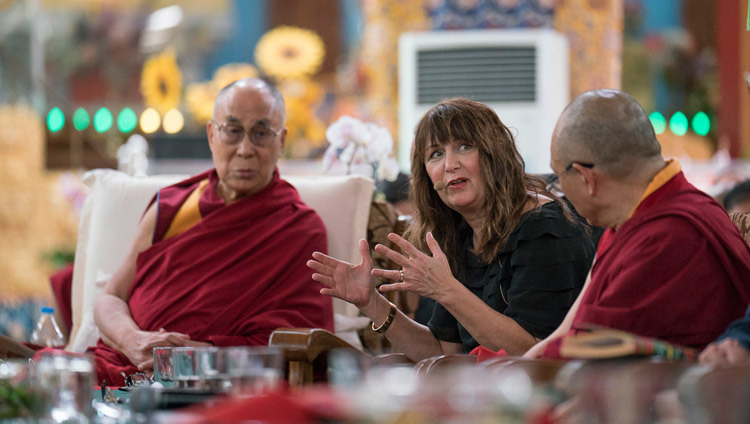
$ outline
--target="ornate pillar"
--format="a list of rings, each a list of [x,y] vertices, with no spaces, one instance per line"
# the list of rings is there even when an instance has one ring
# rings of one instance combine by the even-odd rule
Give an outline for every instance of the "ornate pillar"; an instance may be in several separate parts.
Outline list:
[[[0,175],[0,198],[3,202],[0,212],[0,271],[0,302],[34,299],[50,299],[49,275],[53,270],[52,263],[46,259],[55,249],[62,248],[70,249],[74,246],[77,232],[75,215],[61,190],[59,175],[44,172],[44,136],[43,123],[36,113],[27,107],[19,105],[0,105]]]
[[[603,88],[612,88],[619,89],[621,85],[623,17],[623,0],[562,0],[556,9],[554,19],[554,28],[568,37],[570,52],[570,77],[571,99],[588,90]]]
[[[748,12],[748,2],[733,0],[718,0],[716,4],[716,35],[719,84],[719,110],[718,133],[719,147],[728,149],[731,157],[750,157],[750,34],[746,30],[745,20]]]
[[[388,128],[392,134],[398,134],[397,122],[398,118],[398,40],[401,33],[411,31],[420,31],[429,29],[429,22],[421,1],[395,0],[363,0],[362,9],[365,25],[362,41],[361,65],[366,81],[366,89],[365,96],[368,108],[366,112],[370,119]]]

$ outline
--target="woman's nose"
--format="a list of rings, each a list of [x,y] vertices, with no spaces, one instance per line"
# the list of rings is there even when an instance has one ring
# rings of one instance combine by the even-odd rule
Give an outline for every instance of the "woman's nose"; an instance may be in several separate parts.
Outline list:
[[[460,165],[459,159],[457,154],[447,149],[445,156],[445,168],[446,172],[455,171],[453,170],[457,169]]]

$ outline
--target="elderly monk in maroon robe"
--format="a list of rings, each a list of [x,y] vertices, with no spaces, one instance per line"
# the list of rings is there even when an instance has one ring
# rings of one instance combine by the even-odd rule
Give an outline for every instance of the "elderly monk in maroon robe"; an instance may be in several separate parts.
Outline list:
[[[321,285],[312,280],[304,262],[313,252],[327,248],[325,228],[318,215],[301,201],[295,189],[279,177],[276,165],[282,152],[286,135],[284,102],[278,91],[264,80],[246,79],[232,83],[217,95],[212,121],[207,124],[208,141],[216,168],[161,190],[143,215],[131,250],[96,302],[94,314],[101,337],[94,350],[99,378],[111,385],[123,385],[122,372],[153,371],[152,348],[158,346],[265,345],[272,331],[279,327],[316,327],[334,330],[331,298],[319,294]]]
[[[526,356],[556,356],[561,335],[592,325],[605,326],[682,345],[703,348],[718,337],[731,321],[742,316],[750,300],[750,250],[722,207],[708,195],[698,190],[687,181],[677,160],[664,160],[652,126],[641,106],[630,95],[614,90],[600,90],[585,93],[573,101],[562,114],[554,132],[551,145],[551,166],[558,179],[555,183],[590,224],[608,228],[601,238],[589,277],[575,303],[558,329],[528,352]]]

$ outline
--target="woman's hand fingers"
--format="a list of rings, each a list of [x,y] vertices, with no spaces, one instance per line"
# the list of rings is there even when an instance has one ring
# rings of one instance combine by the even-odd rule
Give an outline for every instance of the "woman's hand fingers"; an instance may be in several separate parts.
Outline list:
[[[360,239],[359,242],[358,247],[361,259],[361,265],[365,268],[369,269],[372,268],[372,260],[370,256],[370,251],[368,242],[364,239]]]
[[[320,252],[314,252],[312,255],[314,259],[324,265],[331,267],[335,267],[340,264],[349,265],[349,264],[343,261],[334,258]]]
[[[386,258],[402,267],[406,266],[409,260],[410,259],[401,254],[381,244],[375,245],[375,250],[385,256]]]
[[[312,279],[323,284],[324,285],[330,287],[334,285],[334,281],[332,277],[328,275],[325,275],[317,273],[313,273],[312,275]]]
[[[318,273],[325,275],[333,275],[334,268],[330,266],[325,265],[317,261],[313,260],[308,260],[306,264],[307,266]]]
[[[444,256],[445,256],[439,244],[436,240],[431,232],[428,232],[426,236],[426,242],[434,258],[438,258]]]
[[[379,291],[383,292],[404,291],[408,291],[409,289],[405,283],[401,282],[396,282],[398,283],[384,284],[380,285],[378,288]]]
[[[373,276],[383,278],[397,282],[401,282],[401,270],[373,269],[371,273]]]
[[[410,257],[414,257],[419,255],[423,255],[423,253],[413,245],[405,239],[397,234],[393,233],[388,234],[388,239],[401,249],[400,250],[407,256]]]

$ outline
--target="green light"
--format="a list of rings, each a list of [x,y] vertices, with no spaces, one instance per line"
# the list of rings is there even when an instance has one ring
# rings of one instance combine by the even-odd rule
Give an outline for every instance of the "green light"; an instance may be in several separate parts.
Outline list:
[[[134,111],[130,108],[124,108],[118,116],[117,121],[118,128],[121,132],[126,133],[132,131],[136,127],[137,123],[137,117]]]
[[[112,127],[113,121],[113,117],[110,111],[106,107],[102,107],[95,113],[94,118],[93,124],[96,131],[100,133],[107,131]]]
[[[704,136],[708,134],[710,130],[711,126],[710,119],[706,113],[700,111],[694,115],[691,123],[693,131],[700,136]]]
[[[60,108],[56,107],[49,111],[47,118],[47,126],[49,131],[54,133],[59,131],[63,128],[64,124],[65,118],[64,114]]]
[[[81,131],[85,130],[89,126],[90,120],[89,116],[86,110],[82,108],[78,108],[74,113],[73,118],[73,124],[76,130]]]
[[[663,115],[659,111],[654,111],[649,117],[653,127],[656,134],[661,134],[665,131],[666,127],[666,121]]]
[[[669,125],[670,131],[674,134],[678,136],[682,136],[686,134],[688,129],[688,121],[686,116],[682,112],[678,111],[670,118]]]

